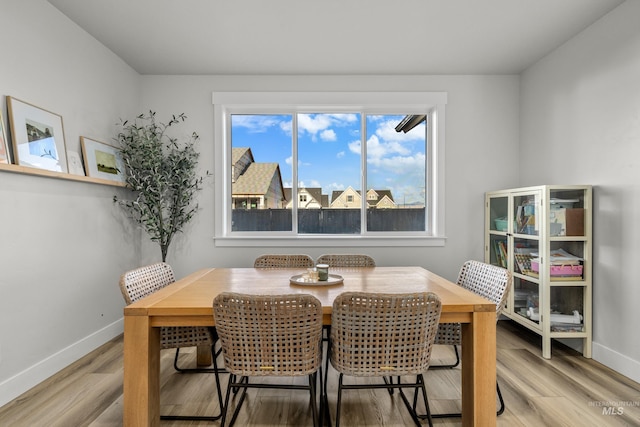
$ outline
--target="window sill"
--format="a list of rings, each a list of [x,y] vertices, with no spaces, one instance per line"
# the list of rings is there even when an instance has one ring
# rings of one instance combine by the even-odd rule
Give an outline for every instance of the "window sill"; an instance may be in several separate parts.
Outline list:
[[[420,236],[354,236],[350,235],[344,236],[268,236],[262,237],[253,235],[251,236],[214,237],[215,246],[220,247],[333,247],[338,246],[361,247],[440,247],[445,245],[446,237]]]

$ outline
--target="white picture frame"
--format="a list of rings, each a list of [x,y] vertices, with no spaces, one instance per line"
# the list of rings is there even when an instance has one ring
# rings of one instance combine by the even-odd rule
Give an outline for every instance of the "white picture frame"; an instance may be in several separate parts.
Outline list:
[[[82,160],[79,153],[74,151],[67,151],[67,155],[69,174],[73,175],[82,176],[86,176]]]
[[[80,138],[85,169],[87,176],[92,177],[125,183],[124,168],[124,163],[119,149],[111,145],[87,137],[81,136]]]
[[[7,95],[7,104],[10,120],[12,136],[14,164],[52,171],[68,173],[66,148],[62,116]]]

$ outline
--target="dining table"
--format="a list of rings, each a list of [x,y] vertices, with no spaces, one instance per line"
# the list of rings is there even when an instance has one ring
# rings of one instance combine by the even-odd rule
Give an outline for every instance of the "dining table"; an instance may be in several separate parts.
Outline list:
[[[330,325],[333,300],[341,293],[346,291],[396,293],[434,292],[441,300],[441,323],[459,322],[462,326],[461,365],[462,391],[462,426],[496,426],[496,308],[495,304],[422,267],[416,266],[330,268],[332,280],[325,282],[305,282],[300,276],[307,269],[210,268],[199,270],[129,305],[124,308],[124,352],[123,423],[125,427],[142,426],[157,426],[160,422],[160,326],[214,326],[213,299],[222,292],[231,292],[255,294],[281,294],[304,293],[312,294],[323,303],[323,324]]]

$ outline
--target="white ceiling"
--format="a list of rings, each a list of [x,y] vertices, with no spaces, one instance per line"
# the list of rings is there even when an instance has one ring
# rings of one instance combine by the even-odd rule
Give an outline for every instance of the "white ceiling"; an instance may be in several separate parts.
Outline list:
[[[489,74],[517,74],[615,8],[625,0],[49,0],[50,3],[115,53],[141,74],[338,75]]]

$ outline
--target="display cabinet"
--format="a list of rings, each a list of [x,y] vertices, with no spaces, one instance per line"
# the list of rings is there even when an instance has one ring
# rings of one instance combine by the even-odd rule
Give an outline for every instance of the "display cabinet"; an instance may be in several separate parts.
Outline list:
[[[544,358],[551,358],[551,343],[553,339],[572,339],[568,344],[581,351],[585,357],[591,357],[592,325],[592,187],[581,185],[547,185],[486,192],[485,219],[485,262],[506,268],[513,273],[513,282],[503,314],[542,336],[542,354]]]

